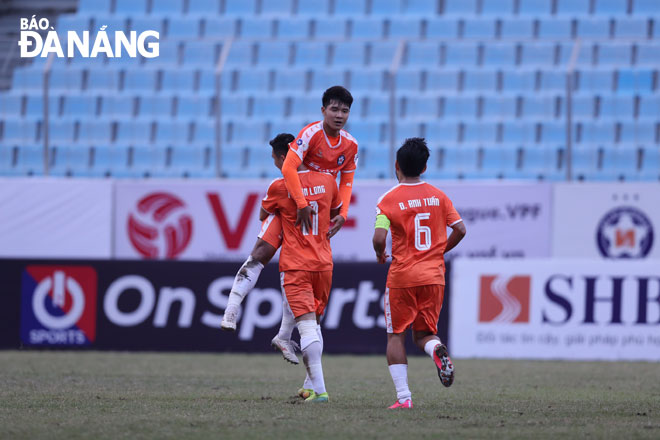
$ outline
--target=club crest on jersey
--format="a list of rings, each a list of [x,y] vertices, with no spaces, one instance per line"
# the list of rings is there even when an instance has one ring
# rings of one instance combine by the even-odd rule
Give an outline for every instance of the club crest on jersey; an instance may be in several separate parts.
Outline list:
[[[297,143],[298,146],[302,145],[303,143],[302,139],[298,139],[296,143]]]
[[[343,164],[345,160],[345,156],[344,155],[340,155],[337,160],[337,165],[341,165]]]

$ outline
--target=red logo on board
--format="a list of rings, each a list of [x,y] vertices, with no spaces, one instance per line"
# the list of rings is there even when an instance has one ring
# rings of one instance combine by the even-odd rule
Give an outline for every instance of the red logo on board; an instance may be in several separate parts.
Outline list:
[[[508,323],[524,323],[529,322],[529,310],[531,283],[531,276],[514,276],[482,275],[480,281],[480,293],[479,322]]]

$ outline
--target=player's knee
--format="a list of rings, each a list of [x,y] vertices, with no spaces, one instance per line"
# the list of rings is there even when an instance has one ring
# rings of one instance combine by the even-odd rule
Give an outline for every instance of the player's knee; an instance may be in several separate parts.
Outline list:
[[[271,260],[277,250],[276,248],[275,248],[267,242],[259,238],[252,251],[251,255],[253,259],[258,261],[265,265]]]
[[[302,320],[297,322],[298,330],[300,334],[300,345],[302,350],[305,350],[310,345],[315,342],[321,343],[317,332],[317,327],[316,320],[311,320]]]

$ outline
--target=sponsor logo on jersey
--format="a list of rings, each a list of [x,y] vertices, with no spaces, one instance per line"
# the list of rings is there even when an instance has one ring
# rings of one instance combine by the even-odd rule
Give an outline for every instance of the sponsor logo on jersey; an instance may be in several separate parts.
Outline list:
[[[531,276],[513,276],[483,275],[480,279],[480,295],[479,322],[506,323],[525,323],[529,322],[529,313],[531,280]]]
[[[23,270],[21,281],[21,329],[20,334],[22,342],[27,345],[56,345],[65,346],[88,345],[96,340],[96,320],[97,274],[94,268],[89,266],[68,266],[30,265]]]
[[[337,165],[342,165],[345,161],[345,157],[344,155],[340,155],[337,160]]]
[[[601,255],[608,258],[646,258],[651,250],[654,237],[652,223],[644,212],[634,207],[626,206],[612,209],[600,220],[597,229],[596,240]]]

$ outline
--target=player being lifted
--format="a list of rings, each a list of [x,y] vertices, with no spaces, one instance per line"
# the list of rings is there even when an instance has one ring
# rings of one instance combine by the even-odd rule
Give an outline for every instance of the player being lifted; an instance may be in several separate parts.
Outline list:
[[[442,191],[421,180],[420,176],[426,169],[429,150],[423,138],[407,139],[397,153],[395,168],[399,184],[384,194],[378,201],[373,246],[379,263],[385,263],[388,256],[386,252],[386,241],[388,230],[392,232],[392,263],[388,272],[384,302],[385,315],[388,338],[386,354],[390,372],[397,392],[397,400],[389,409],[412,408],[412,401],[407,379],[407,359],[404,345],[406,329],[412,324],[414,342],[433,359],[442,385],[450,387],[454,378],[454,368],[446,348],[437,335],[437,324],[444,296],[444,254],[456,246],[465,235],[466,229],[451,201]],[[447,225],[453,230],[447,239]]]
[[[289,146],[292,153],[288,154],[281,169],[287,187],[297,206],[296,226],[303,225],[310,227],[310,216],[312,209],[305,200],[297,171],[299,164],[304,163],[309,169],[329,173],[335,176],[340,172],[339,194],[343,204],[340,213],[332,218],[332,224],[328,233],[329,238],[335,235],[342,227],[346,219],[351,197],[354,174],[357,166],[358,143],[350,134],[343,129],[348,120],[353,98],[348,90],[340,86],[335,86],[326,90],[322,97],[322,108],[323,120],[312,123],[303,128],[295,139]],[[273,247],[277,243],[271,238],[282,234],[279,220],[276,216],[265,221],[262,227],[261,242],[257,242],[253,251],[237,274],[229,298],[221,326],[224,330],[235,330],[240,305],[247,294],[255,285],[263,266],[271,259],[275,252],[272,248],[265,247],[263,242],[268,241]],[[281,351],[285,359],[293,363],[298,363],[291,340],[291,334],[295,325],[293,318],[287,313],[288,307],[283,303],[283,318],[279,332],[271,342],[274,347]]]
[[[330,220],[337,215],[342,205],[336,184],[335,177],[328,173],[313,172],[300,165],[301,171],[297,171],[302,193],[306,203],[313,208],[313,213],[309,219],[309,228],[305,223],[300,229],[296,227],[297,213],[297,205],[291,198],[283,179],[277,179],[272,182],[262,203],[262,217],[279,212],[283,228],[283,241],[279,264],[282,290],[293,314],[300,336],[300,343],[307,372],[307,376],[304,387],[311,387],[312,391],[304,401],[309,402],[328,402],[328,396],[325,386],[321,361],[323,344],[319,323],[327,303],[332,281],[332,256],[329,238]]]

